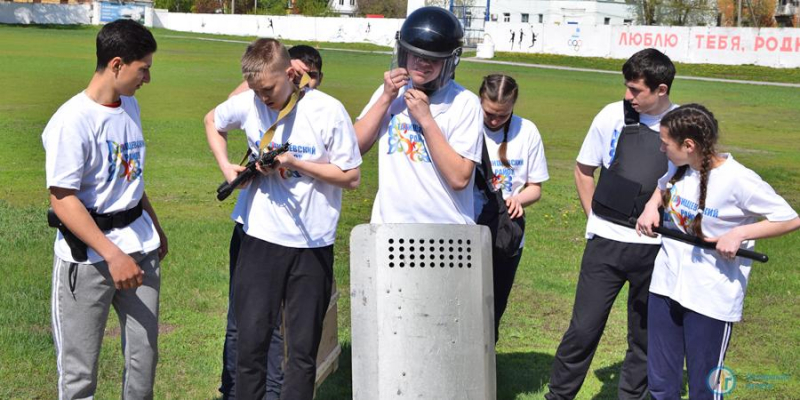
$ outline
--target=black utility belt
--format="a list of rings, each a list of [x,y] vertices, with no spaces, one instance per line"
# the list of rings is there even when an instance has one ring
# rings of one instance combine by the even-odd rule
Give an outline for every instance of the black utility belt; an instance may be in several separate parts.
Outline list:
[[[97,213],[93,210],[87,210],[94,221],[101,231],[108,231],[112,229],[117,229],[126,227],[141,217],[143,208],[141,199],[137,205],[130,209],[113,213],[101,214]],[[63,226],[61,222],[51,207],[48,211],[48,226],[58,228]]]
[[[107,231],[126,227],[142,216],[142,200],[133,208],[123,211],[105,214],[99,214],[92,210],[87,210],[98,227],[102,231]],[[75,236],[60,220],[52,208],[48,209],[48,225],[59,229],[63,236],[71,251],[72,256],[76,262],[82,262],[88,260],[87,251],[87,245]]]

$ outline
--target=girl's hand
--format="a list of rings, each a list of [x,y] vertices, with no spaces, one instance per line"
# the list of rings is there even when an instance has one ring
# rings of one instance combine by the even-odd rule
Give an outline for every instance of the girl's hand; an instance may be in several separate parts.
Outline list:
[[[716,249],[720,256],[726,259],[731,260],[735,258],[736,254],[745,238],[740,234],[738,229],[735,228],[721,236],[710,238],[706,238],[705,240],[712,243],[716,243]]]
[[[512,196],[505,200],[509,215],[511,219],[515,219],[524,216],[524,210],[519,200],[516,196]]]
[[[638,235],[640,236],[643,234],[650,237],[656,237],[657,235],[653,231],[653,227],[659,227],[660,221],[660,215],[657,208],[651,207],[646,207],[638,219],[636,225],[636,230]]]

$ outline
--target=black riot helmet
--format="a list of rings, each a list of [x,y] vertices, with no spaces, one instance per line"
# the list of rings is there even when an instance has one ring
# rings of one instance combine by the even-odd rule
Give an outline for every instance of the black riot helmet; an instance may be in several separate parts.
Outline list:
[[[432,92],[440,88],[452,78],[462,51],[464,32],[460,22],[453,13],[443,8],[430,6],[418,9],[410,14],[406,19],[396,37],[395,56],[398,67],[408,68],[409,55],[428,60],[442,60],[443,64],[439,76],[432,81],[428,82],[421,88],[427,92]]]

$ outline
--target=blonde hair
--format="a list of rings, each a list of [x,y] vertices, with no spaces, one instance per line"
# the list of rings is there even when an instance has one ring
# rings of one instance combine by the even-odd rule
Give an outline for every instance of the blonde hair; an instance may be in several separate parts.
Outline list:
[[[263,38],[253,41],[247,48],[241,59],[241,68],[243,76],[245,80],[255,78],[261,74],[268,71],[277,72],[287,69],[291,66],[289,53],[285,47],[278,41],[274,39]]]

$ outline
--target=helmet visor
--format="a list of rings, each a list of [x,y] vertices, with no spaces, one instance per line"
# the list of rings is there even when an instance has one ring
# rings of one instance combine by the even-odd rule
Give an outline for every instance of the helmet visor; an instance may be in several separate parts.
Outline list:
[[[437,90],[443,86],[452,78],[458,58],[455,54],[442,58],[433,57],[412,51],[401,45],[398,40],[396,44],[390,69],[392,78],[399,74],[406,74],[414,88],[428,92],[432,92]]]

